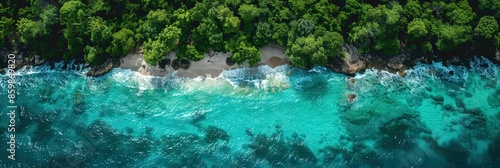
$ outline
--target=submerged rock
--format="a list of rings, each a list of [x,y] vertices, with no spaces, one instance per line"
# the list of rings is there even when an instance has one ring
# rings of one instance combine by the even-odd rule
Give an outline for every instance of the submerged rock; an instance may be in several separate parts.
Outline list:
[[[444,110],[449,111],[454,111],[455,110],[453,106],[450,104],[445,104],[443,107]]]
[[[270,137],[264,134],[258,134],[252,138],[252,140],[247,146],[252,152],[255,157],[259,159],[263,159],[270,163],[274,167],[294,167],[293,164],[296,163],[304,163],[315,164],[318,160],[314,154],[306,144],[304,140],[295,133],[292,135],[291,139],[285,138],[282,132],[277,129],[277,132],[272,134]]]
[[[500,158],[500,135],[499,133],[494,141],[489,144],[488,149],[488,153],[494,157],[492,158]]]
[[[455,99],[456,106],[460,108],[464,108],[465,106],[465,105],[462,99],[456,98],[458,99]]]
[[[497,90],[496,92],[492,94],[487,97],[488,104],[493,107],[500,107],[500,90]]]
[[[468,165],[467,162],[468,159],[471,154],[467,151],[470,151],[465,147],[457,140],[450,140],[450,141],[441,145],[440,145],[436,143],[435,151],[436,151],[444,156],[448,162],[454,164],[449,166],[456,167],[463,167],[464,165]]]
[[[84,98],[83,94],[79,91],[77,91],[74,96],[73,99],[73,110],[74,114],[79,115],[84,113],[85,111],[84,102]]]
[[[383,123],[383,124],[379,129],[380,133],[383,137],[378,141],[378,145],[386,149],[409,149],[415,147],[416,145],[415,137],[422,134],[422,133],[431,134],[431,131],[422,123],[419,115],[411,114],[404,114],[392,119],[387,122]]]
[[[355,83],[356,80],[353,78],[348,78],[348,81],[352,83]]]
[[[378,98],[378,103],[365,102],[355,103],[351,104],[351,107],[346,112],[346,120],[353,124],[360,125],[367,124],[371,119],[376,119],[380,116],[384,116],[384,118],[388,118],[397,117],[412,110],[407,106],[397,101],[391,97],[386,96]]]
[[[434,101],[435,103],[440,104],[442,105],[444,102],[444,97],[440,95],[436,95],[438,96],[431,96],[431,97]]]
[[[230,138],[229,134],[225,131],[222,129],[212,126],[208,126],[206,130],[205,131],[205,141],[208,143],[214,143],[218,141],[219,139],[221,140],[228,141]]]

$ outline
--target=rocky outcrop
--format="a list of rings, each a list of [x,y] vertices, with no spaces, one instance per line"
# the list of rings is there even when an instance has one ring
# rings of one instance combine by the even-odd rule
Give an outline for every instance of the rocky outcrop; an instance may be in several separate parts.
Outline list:
[[[353,75],[357,72],[359,72],[365,69],[366,65],[365,61],[360,58],[361,54],[360,56],[358,49],[352,45],[346,45],[343,47],[343,51],[347,53],[345,57],[346,58],[336,57],[330,62],[329,67],[336,72],[344,73],[349,75]]]
[[[336,72],[343,73],[349,75],[353,75],[357,72],[361,72],[365,69],[372,68],[387,70],[394,73],[399,72],[400,76],[405,76],[404,70],[405,70],[421,61],[425,61],[425,57],[412,52],[408,50],[403,50],[400,54],[393,56],[386,56],[379,54],[372,53],[368,54],[360,54],[358,49],[355,45],[347,44],[341,49],[346,53],[344,58],[338,57],[335,58],[330,62],[329,67]]]
[[[190,61],[186,59],[182,59],[180,62],[180,68],[186,70],[188,69],[190,65]]]
[[[93,66],[87,73],[86,75],[89,76],[93,76],[95,77],[100,76],[110,71],[114,68],[115,68],[119,67],[120,63],[120,61],[118,60],[107,60],[106,62],[101,65],[97,66]]]
[[[180,67],[180,61],[177,59],[175,59],[173,60],[171,65],[174,70],[178,70]]]
[[[355,94],[349,94],[348,96],[348,100],[352,102],[353,100],[354,102],[354,99],[358,96]]]

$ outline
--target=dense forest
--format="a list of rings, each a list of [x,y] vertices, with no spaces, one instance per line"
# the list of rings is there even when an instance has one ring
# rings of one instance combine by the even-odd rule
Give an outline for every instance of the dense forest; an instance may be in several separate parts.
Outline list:
[[[233,61],[240,64],[247,60],[251,65],[260,61],[259,48],[272,42],[288,47],[286,53],[295,67],[307,68],[325,65],[335,57],[345,55],[340,49],[344,43],[356,44],[362,53],[375,53],[390,57],[399,53],[404,49],[425,53],[444,53],[463,52],[464,47],[475,48],[490,53],[500,47],[500,35],[498,23],[500,19],[500,0],[488,0],[470,1],[460,0],[427,2],[414,0],[393,1],[389,0],[376,1],[348,0],[343,1],[313,0],[205,0],[201,1],[189,0],[71,0],[5,0],[0,3],[0,48],[11,49],[15,46],[32,57],[37,54],[46,59],[84,60],[93,65],[99,65],[108,59],[122,57],[137,45],[142,47],[145,59],[150,64],[155,65],[171,51],[177,51],[178,58],[186,58],[194,61],[202,59],[209,49],[218,52],[231,52]]]

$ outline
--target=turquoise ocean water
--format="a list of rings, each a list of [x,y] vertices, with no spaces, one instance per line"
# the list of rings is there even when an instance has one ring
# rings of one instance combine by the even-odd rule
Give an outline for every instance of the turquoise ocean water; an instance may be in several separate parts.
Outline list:
[[[500,167],[500,67],[483,58],[475,58],[469,68],[462,66],[444,66],[440,63],[420,64],[407,71],[405,77],[372,69],[351,78],[320,67],[307,71],[285,66],[274,68],[264,66],[254,69],[248,68],[224,71],[220,77],[187,79],[176,77],[174,73],[165,77],[147,77],[131,70],[116,69],[102,77],[85,77],[85,71],[76,64],[77,70],[62,70],[62,64],[56,64],[54,68],[43,66],[19,70],[16,77],[18,114],[16,118],[16,161],[7,159],[9,117],[7,113],[7,76],[1,76],[0,91],[0,167]],[[352,102],[347,99],[349,94],[355,94],[356,98]]]

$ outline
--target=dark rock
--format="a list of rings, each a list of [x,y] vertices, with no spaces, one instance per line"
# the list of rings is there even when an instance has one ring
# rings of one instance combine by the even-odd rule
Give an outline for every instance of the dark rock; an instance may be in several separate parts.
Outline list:
[[[205,131],[205,141],[208,143],[214,143],[218,141],[219,139],[221,140],[228,141],[230,138],[229,134],[222,129],[212,126],[208,126],[206,130]]]
[[[352,102],[353,100],[354,102],[354,99],[358,96],[355,94],[349,94],[348,96],[348,100]]]
[[[453,106],[449,104],[447,104],[442,107],[447,111],[454,111],[455,110]]]
[[[166,60],[164,59],[162,60],[158,63],[159,68],[161,69],[165,69],[166,64]]]
[[[171,59],[167,58],[166,60],[165,58],[165,64],[166,66],[170,66],[171,62]]]
[[[496,88],[496,82],[488,81],[484,84],[485,89],[486,88]]]
[[[0,73],[1,75],[5,75],[6,73],[7,72],[3,69],[0,69]]]
[[[253,137],[254,136],[253,131],[254,130],[248,128],[246,129],[245,130],[245,134],[251,137]]]
[[[182,59],[180,62],[180,68],[183,68],[181,69],[187,70],[188,69],[190,65],[190,61],[186,59]]]
[[[445,143],[442,145],[437,145],[435,149],[439,153],[440,153],[444,156],[445,156],[447,161],[452,164],[452,167],[462,167],[465,165],[467,165],[467,161],[470,155],[469,150],[460,143],[459,141],[455,140],[450,140],[449,142]]]
[[[488,149],[488,153],[494,157],[492,158],[500,158],[500,134],[498,134],[495,140],[489,144]]]
[[[201,146],[205,144],[204,142],[198,135],[186,133],[181,133],[177,135],[166,135],[161,138],[162,157],[166,159],[165,164],[161,167],[207,167],[203,161],[203,157],[204,153],[203,149],[206,149],[206,146]]]
[[[127,134],[131,134],[135,132],[134,131],[132,128],[128,127],[127,128],[126,126],[125,131]]]
[[[131,150],[137,155],[143,157],[148,156],[150,151],[151,151],[153,143],[153,140],[147,137],[142,137],[144,138],[138,138],[131,141],[130,142],[131,146]]]
[[[488,125],[486,117],[483,112],[479,109],[478,108],[474,108],[466,111],[466,113],[470,115],[465,117],[459,122],[463,125],[464,128],[468,129],[468,131],[464,131],[464,137],[472,137],[477,138],[484,139],[488,137]]]
[[[482,111],[478,108],[468,108],[470,109],[465,109],[463,112],[467,114],[476,115],[481,115],[482,113]]]
[[[178,70],[180,68],[180,64],[178,59],[175,59],[173,60],[171,65],[174,70]]]
[[[425,87],[426,90],[430,92],[434,91],[433,90],[431,87]]]
[[[401,77],[405,77],[406,75],[406,74],[405,70],[401,70],[398,72]]]
[[[355,83],[355,79],[353,78],[348,78],[348,79],[351,83]]]
[[[464,108],[465,106],[465,105],[462,99],[455,99],[456,106],[460,108]]]
[[[146,114],[145,112],[137,112],[135,113],[137,117],[141,118],[145,118]]]
[[[492,107],[500,107],[500,90],[496,90],[496,92],[492,94],[487,97],[488,104]]]
[[[73,98],[73,113],[77,115],[80,115],[84,113],[85,111],[84,102],[84,98],[83,94],[79,91],[77,91]]]
[[[419,135],[422,133],[426,133],[430,134],[431,132],[425,125],[420,122],[420,118],[418,115],[404,114],[400,116],[395,118],[394,118],[389,121],[385,123],[379,128],[382,139],[379,140],[378,145],[386,149],[409,149],[415,146],[415,136]]]
[[[231,66],[235,64],[236,62],[234,60],[233,61],[231,57],[227,57],[226,60],[226,64],[229,66]]]
[[[333,71],[343,73],[349,75],[353,75],[357,72],[359,72],[365,69],[366,65],[365,61],[361,59],[361,56],[357,48],[353,45],[348,44],[343,47],[346,53],[347,53],[345,58],[340,57],[336,57],[331,60],[328,65]]]
[[[453,91],[448,91],[447,94],[448,95],[453,98],[457,96],[457,92]]]
[[[119,67],[120,63],[120,61],[118,60],[107,60],[106,62],[101,65],[97,66],[93,66],[87,73],[86,75],[89,76],[93,76],[95,77],[103,75],[108,72],[115,68]]]
[[[444,102],[444,97],[440,95],[436,95],[438,96],[431,96],[431,97],[437,104],[441,104],[441,106]]]
[[[277,131],[277,132],[268,137],[264,134],[258,134],[252,138],[252,140],[247,146],[252,152],[252,153],[256,158],[265,160],[275,167],[291,167],[286,164],[301,163],[306,162],[312,164],[316,163],[317,159],[311,150],[307,147],[305,142],[298,135],[294,134],[291,140],[286,139],[281,131]]]

